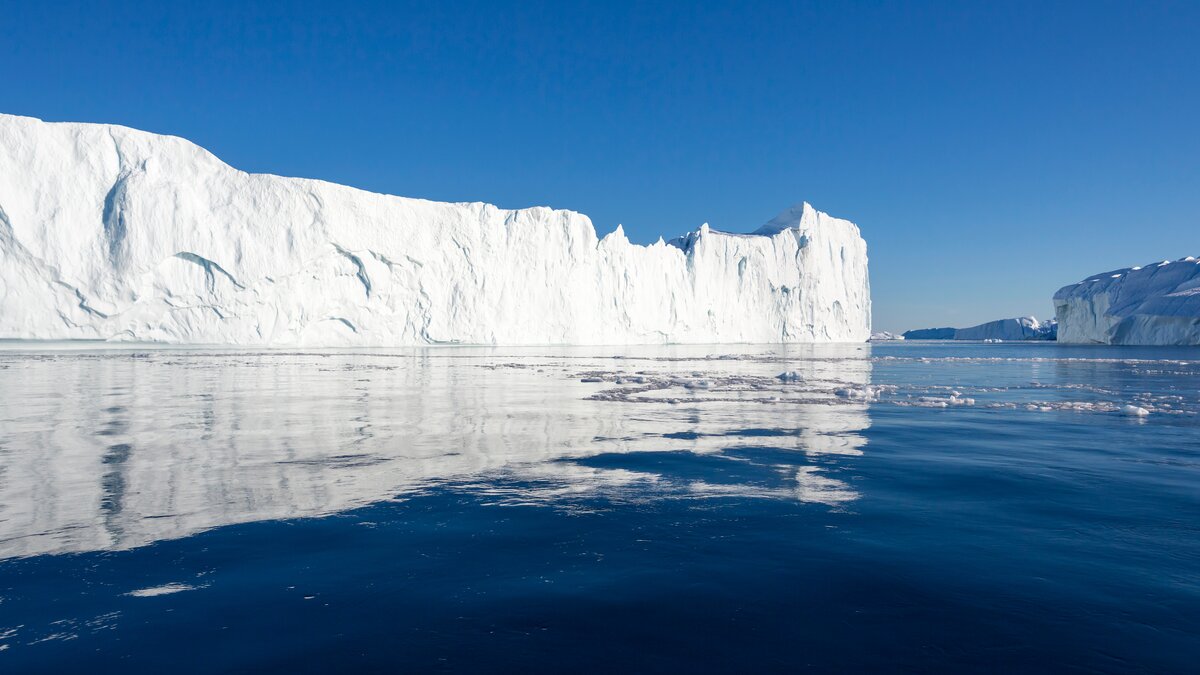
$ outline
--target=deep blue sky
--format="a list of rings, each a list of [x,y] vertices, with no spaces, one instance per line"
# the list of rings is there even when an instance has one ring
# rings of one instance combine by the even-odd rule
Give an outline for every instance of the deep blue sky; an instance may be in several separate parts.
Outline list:
[[[507,207],[546,205],[586,212],[602,234],[622,222],[635,242],[675,235],[704,223],[745,232],[801,199],[859,224],[868,242],[877,329],[968,324],[1009,316],[1052,313],[1050,297],[1059,286],[1107,269],[1200,253],[1200,2],[1074,3],[637,3],[293,3],[5,3],[0,14],[0,111],[56,120],[110,122],[190,138],[240,169],[326,179],[381,192],[443,200],[483,200]]]

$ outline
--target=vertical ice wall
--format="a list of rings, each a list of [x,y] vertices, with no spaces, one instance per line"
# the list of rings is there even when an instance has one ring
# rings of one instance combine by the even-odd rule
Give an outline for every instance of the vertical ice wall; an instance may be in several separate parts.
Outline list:
[[[1142,345],[1200,345],[1200,261],[1192,256],[1172,262],[1168,261],[1103,273],[1060,289],[1054,296],[1059,342]]]

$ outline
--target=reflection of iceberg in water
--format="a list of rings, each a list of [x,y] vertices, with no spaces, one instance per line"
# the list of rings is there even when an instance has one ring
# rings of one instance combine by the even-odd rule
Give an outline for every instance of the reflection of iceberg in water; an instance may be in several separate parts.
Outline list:
[[[839,399],[834,390],[870,382],[869,353],[857,345],[743,349],[736,359],[707,357],[712,348],[594,351],[438,349],[401,354],[190,351],[0,352],[0,557],[128,548],[238,522],[329,514],[447,482],[503,491],[514,501],[546,503],[602,492],[705,496],[736,494],[841,504],[857,497],[847,486],[806,463],[817,455],[860,454],[869,420],[865,403]],[[714,486],[702,476],[676,476],[661,468],[588,462],[660,452],[683,452],[756,465],[764,478]],[[595,400],[598,391],[639,390],[631,400]],[[774,376],[784,369],[802,373],[801,381],[781,381]],[[770,459],[761,459],[753,448],[774,448]],[[663,390],[647,389],[647,382],[667,384]]]

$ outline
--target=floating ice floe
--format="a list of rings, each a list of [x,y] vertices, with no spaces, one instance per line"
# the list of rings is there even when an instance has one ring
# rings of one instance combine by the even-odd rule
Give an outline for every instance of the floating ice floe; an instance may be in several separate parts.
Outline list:
[[[126,595],[139,598],[148,597],[154,597],[192,590],[196,590],[196,586],[180,583],[170,583],[164,585],[140,589],[129,592]]]

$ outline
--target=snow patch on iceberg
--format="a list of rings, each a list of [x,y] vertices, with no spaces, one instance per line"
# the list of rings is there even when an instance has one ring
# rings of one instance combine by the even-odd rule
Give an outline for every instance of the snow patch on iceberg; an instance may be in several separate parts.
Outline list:
[[[108,125],[50,123],[0,114],[0,338],[144,340],[177,343],[293,345],[538,344],[591,344],[867,341],[871,331],[866,246],[855,225],[800,203],[752,234],[735,235],[704,227],[676,240],[645,246],[632,244],[620,228],[600,239],[586,215],[540,207],[508,211],[484,203],[442,203],[375,194],[322,181],[242,173],[187,140]]]

